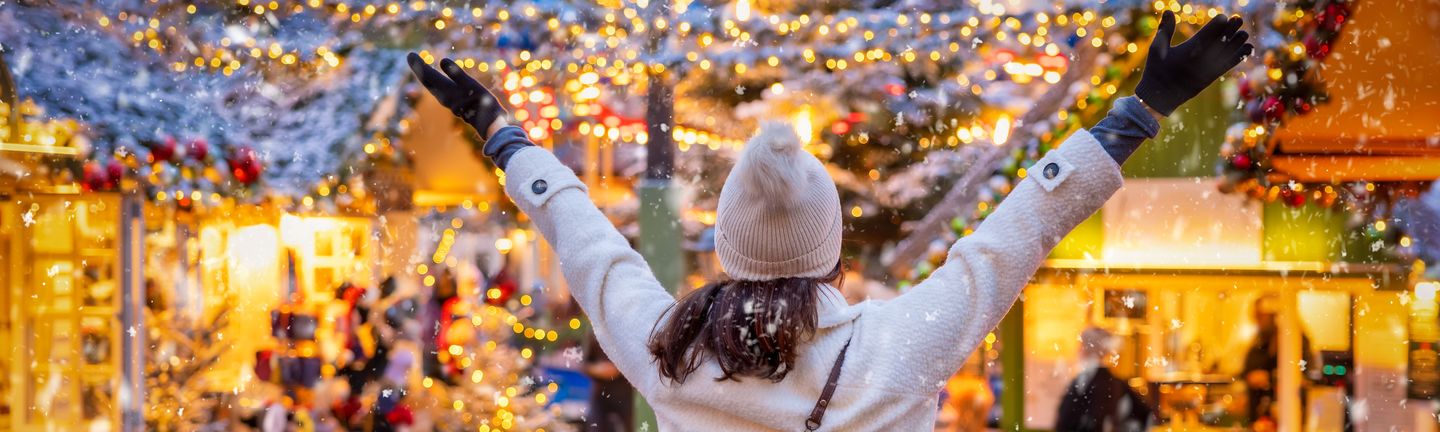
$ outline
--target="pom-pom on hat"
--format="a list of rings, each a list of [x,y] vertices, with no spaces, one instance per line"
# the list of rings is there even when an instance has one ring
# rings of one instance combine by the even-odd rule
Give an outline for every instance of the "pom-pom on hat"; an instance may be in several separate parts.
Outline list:
[[[735,280],[757,281],[791,277],[819,277],[830,273],[840,259],[842,224],[842,214],[836,186],[821,162],[803,149],[799,138],[789,124],[767,121],[746,145],[722,188],[717,211],[716,248],[721,264],[728,275]]]

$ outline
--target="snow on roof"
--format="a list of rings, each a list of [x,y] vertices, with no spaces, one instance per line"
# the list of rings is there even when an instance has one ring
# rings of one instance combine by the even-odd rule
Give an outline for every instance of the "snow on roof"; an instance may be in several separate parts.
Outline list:
[[[63,8],[14,6],[0,12],[0,40],[13,42],[4,46],[21,98],[31,98],[51,116],[73,118],[85,124],[99,156],[123,147],[135,152],[144,148],[140,143],[171,137],[178,139],[205,138],[222,155],[227,148],[251,146],[266,164],[266,185],[280,193],[303,193],[323,176],[335,174],[347,162],[364,155],[359,149],[378,132],[388,132],[366,124],[380,100],[398,90],[408,72],[403,60],[404,52],[358,44],[340,67],[300,76],[245,67],[228,76],[213,70],[174,71],[155,57],[90,26],[75,26],[75,17],[65,15]],[[404,106],[384,124],[392,125],[409,112]],[[316,35],[297,32],[296,38],[312,38]]]

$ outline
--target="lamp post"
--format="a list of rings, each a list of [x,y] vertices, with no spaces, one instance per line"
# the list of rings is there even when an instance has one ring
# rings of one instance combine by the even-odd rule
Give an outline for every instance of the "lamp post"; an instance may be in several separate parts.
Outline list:
[[[674,170],[676,149],[673,137],[674,125],[674,89],[667,69],[652,65],[647,67],[648,88],[645,118],[648,137],[647,147],[647,164],[644,176],[637,189],[640,202],[639,219],[640,234],[639,249],[658,281],[673,293],[677,291],[684,278],[684,267],[678,191],[672,180]],[[645,46],[647,54],[655,55],[669,42],[667,33],[652,25],[659,19],[669,21],[670,9],[668,0],[639,0],[636,5],[641,6],[643,15],[652,26]],[[648,430],[656,421],[653,411],[637,392],[635,408],[635,429]]]
[[[9,136],[4,138],[10,142],[20,142],[19,119],[19,100],[18,93],[15,87],[13,78],[5,58],[8,53],[4,46],[0,46],[0,101],[9,105],[8,114]]]

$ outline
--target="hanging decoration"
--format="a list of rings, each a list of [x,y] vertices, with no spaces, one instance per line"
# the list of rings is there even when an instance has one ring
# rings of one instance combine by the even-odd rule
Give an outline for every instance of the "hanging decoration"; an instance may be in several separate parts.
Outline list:
[[[1367,182],[1323,183],[1308,184],[1294,181],[1275,169],[1269,160],[1277,145],[1273,134],[1291,118],[1308,114],[1329,99],[1315,70],[1326,59],[1350,15],[1355,0],[1306,0],[1290,3],[1276,12],[1276,16],[1265,30],[1281,36],[1272,38],[1260,37],[1258,41],[1281,41],[1263,49],[1261,59],[1238,84],[1245,120],[1229,127],[1221,151],[1222,191],[1240,193],[1265,202],[1279,202],[1291,207],[1299,207],[1310,204],[1326,208],[1343,208],[1371,214],[1378,203],[1386,201],[1401,189]]]
[[[1412,239],[1398,229],[1391,228],[1395,223],[1395,207],[1398,202],[1416,197],[1423,189],[1415,182],[1372,182],[1368,181],[1312,182],[1297,181],[1275,167],[1270,161],[1278,145],[1275,133],[1291,119],[1306,115],[1329,99],[1316,69],[1329,57],[1358,0],[1303,0],[1279,8],[1265,30],[1279,36],[1257,38],[1261,41],[1279,41],[1263,49],[1261,60],[1238,84],[1238,94],[1243,104],[1244,120],[1233,124],[1227,131],[1221,150],[1221,178],[1219,189],[1223,192],[1244,194],[1253,199],[1269,203],[1279,203],[1292,208],[1311,206],[1351,213],[1350,225],[1357,228],[1372,251],[1382,256],[1406,259],[1413,254]]]

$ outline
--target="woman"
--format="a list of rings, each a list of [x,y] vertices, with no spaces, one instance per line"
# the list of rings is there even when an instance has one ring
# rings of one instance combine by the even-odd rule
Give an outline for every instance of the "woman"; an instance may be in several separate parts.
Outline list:
[[[1042,159],[985,223],[950,249],[948,261],[923,282],[893,300],[848,306],[833,285],[840,270],[842,218],[836,187],[818,160],[802,150],[797,136],[788,127],[767,124],[750,141],[723,186],[717,211],[716,242],[721,265],[732,280],[716,282],[677,301],[655,279],[643,259],[590,201],[583,183],[550,153],[530,143],[522,129],[507,125],[501,102],[448,58],[440,63],[442,74],[411,53],[409,63],[423,85],[444,105],[482,134],[484,155],[507,173],[506,190],[555,250],[573,294],[591,320],[597,340],[621,372],[655,408],[661,430],[931,430],[940,388],[987,333],[997,324],[1046,255],[1066,233],[1097,210],[1122,184],[1118,165],[1159,128],[1157,118],[1170,113],[1242,60],[1251,50],[1238,18],[1217,17],[1183,45],[1169,46],[1176,19],[1167,12],[1152,47],[1136,98],[1125,98],[1091,131],[1080,131]]]

